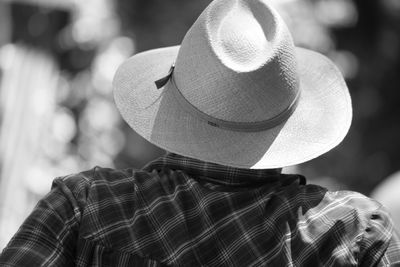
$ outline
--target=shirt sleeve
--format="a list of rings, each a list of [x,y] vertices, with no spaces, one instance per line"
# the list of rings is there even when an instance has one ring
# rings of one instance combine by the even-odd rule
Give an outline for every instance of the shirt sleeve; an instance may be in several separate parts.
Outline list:
[[[0,266],[74,266],[76,244],[81,216],[86,202],[87,194],[90,181],[90,172],[87,172],[62,178],[55,179],[52,186],[52,190],[40,201],[25,221],[0,255]]]
[[[359,259],[359,266],[400,266],[400,240],[390,216],[384,207],[380,206],[380,208],[370,213],[369,218],[360,244],[361,252]]]
[[[395,230],[393,233],[388,246],[384,254],[381,259],[377,264],[377,266],[400,266],[400,237],[398,233],[399,232]]]

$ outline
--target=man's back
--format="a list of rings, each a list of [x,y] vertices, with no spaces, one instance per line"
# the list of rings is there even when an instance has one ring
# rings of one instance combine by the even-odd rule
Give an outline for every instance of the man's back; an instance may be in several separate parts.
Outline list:
[[[120,171],[99,168],[55,180],[52,191],[38,205],[0,257],[0,266],[71,266],[157,266],[161,265],[188,266],[365,266],[385,265],[396,258],[400,263],[400,245],[392,232],[393,228],[391,220],[378,203],[356,192],[330,192],[316,185],[306,185],[303,176],[280,174],[278,170],[249,170],[232,168],[170,154],[153,162],[140,171],[128,169]]]

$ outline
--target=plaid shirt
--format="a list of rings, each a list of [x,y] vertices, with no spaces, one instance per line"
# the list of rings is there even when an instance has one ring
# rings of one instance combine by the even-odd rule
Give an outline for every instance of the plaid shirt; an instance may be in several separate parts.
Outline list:
[[[396,263],[400,264],[400,243],[393,231],[392,221],[380,204],[358,193],[346,191],[332,192],[315,185],[306,185],[303,176],[280,174],[278,170],[249,170],[226,167],[170,154],[153,162],[142,170],[116,170],[99,168],[55,180],[51,192],[41,200],[0,256],[0,266],[226,266],[386,266]]]

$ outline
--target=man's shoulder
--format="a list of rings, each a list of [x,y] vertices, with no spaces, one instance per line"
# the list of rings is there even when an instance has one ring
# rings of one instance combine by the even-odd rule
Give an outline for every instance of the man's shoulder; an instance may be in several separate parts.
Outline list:
[[[303,196],[308,200],[312,200],[313,196],[316,198],[315,205],[322,209],[335,207],[340,208],[356,208],[362,210],[369,211],[373,211],[379,209],[384,209],[381,203],[361,193],[356,191],[346,190],[330,190],[327,188],[314,184],[308,184],[297,188],[296,188],[299,195]]]
[[[64,194],[70,195],[77,199],[87,199],[91,195],[100,195],[105,198],[108,194],[115,195],[122,195],[129,190],[136,189],[138,183],[142,183],[147,180],[152,180],[153,174],[143,170],[131,168],[123,169],[104,168],[97,166],[88,170],[56,178],[53,182],[52,189],[57,188],[64,192]]]
[[[370,230],[372,226],[384,229],[393,229],[393,222],[390,214],[386,208],[382,204],[376,200],[358,192],[350,191],[336,191],[334,192],[330,192],[330,197],[334,199],[334,203],[354,212],[360,219],[361,223],[365,228]]]
[[[123,169],[118,169],[103,167],[96,166],[94,168],[80,172],[70,174],[65,176],[59,177],[55,179],[61,181],[69,186],[78,186],[76,185],[87,186],[93,184],[112,184],[118,182],[126,182],[131,181],[137,178],[147,177],[145,178],[151,177],[151,173],[145,171],[140,169],[129,168]]]
[[[328,201],[324,202],[328,205],[332,205],[337,206],[342,208],[353,209],[357,210],[360,213],[372,213],[378,211],[386,212],[386,210],[381,203],[361,193],[355,191],[343,190],[337,191],[327,191],[325,198]]]
[[[302,209],[302,217],[307,224],[312,227],[323,228],[323,231],[327,231],[332,227],[337,227],[341,224],[348,233],[358,233],[362,235],[367,231],[371,231],[371,227],[390,230],[393,226],[390,215],[384,206],[377,201],[365,195],[358,192],[345,190],[333,191],[325,190],[321,187],[314,185],[308,185],[303,188],[304,197],[314,195],[319,197],[314,201],[307,199],[308,207]]]

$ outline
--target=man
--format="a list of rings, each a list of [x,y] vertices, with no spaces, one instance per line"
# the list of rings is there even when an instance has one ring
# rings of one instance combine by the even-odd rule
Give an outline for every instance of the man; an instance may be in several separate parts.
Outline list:
[[[355,192],[332,192],[315,185],[307,185],[303,176],[281,174],[282,167],[301,163],[325,153],[340,143],[349,129],[352,114],[349,93],[340,73],[330,60],[317,53],[294,46],[289,32],[279,15],[263,0],[215,0],[200,16],[188,32],[180,46],[157,49],[138,54],[127,60],[118,70],[114,80],[116,103],[123,117],[132,128],[149,141],[171,152],[140,170],[113,170],[100,168],[54,180],[52,191],[41,201],[0,256],[0,266],[262,266],[386,266],[400,262],[400,244],[389,216],[379,203]]]

